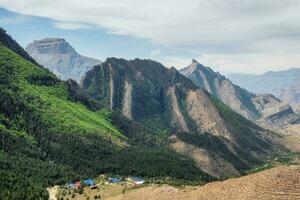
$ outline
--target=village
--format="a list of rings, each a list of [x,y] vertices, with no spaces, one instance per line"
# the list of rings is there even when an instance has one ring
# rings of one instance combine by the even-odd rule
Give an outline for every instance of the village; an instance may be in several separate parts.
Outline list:
[[[144,179],[137,177],[131,176],[127,177],[109,176],[103,174],[98,177],[94,179],[89,178],[89,179],[80,180],[72,182],[72,181],[61,186],[56,186],[52,188],[48,189],[50,195],[49,200],[83,200],[102,199],[106,199],[129,191],[135,188],[140,188],[146,183]]]

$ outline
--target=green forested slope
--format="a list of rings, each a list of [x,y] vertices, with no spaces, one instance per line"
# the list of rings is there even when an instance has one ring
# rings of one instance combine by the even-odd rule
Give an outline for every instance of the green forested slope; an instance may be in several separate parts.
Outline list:
[[[193,161],[175,153],[169,149],[155,137],[149,136],[147,130],[130,121],[124,119],[116,113],[112,113],[105,108],[93,111],[79,101],[75,101],[71,96],[67,82],[60,81],[50,72],[28,61],[0,43],[0,184],[0,199],[47,199],[46,187],[55,184],[61,184],[71,180],[91,176],[95,176],[100,173],[110,173],[124,175],[138,175],[155,179],[170,177],[174,180],[186,182],[202,182],[211,180],[211,177],[196,167]]]

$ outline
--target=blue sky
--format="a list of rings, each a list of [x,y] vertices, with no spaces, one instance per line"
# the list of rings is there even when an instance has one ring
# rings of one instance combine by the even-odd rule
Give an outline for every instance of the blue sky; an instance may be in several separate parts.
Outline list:
[[[91,27],[79,29],[67,29],[57,28],[53,25],[54,21],[50,19],[42,17],[38,17],[27,15],[23,15],[0,8],[0,23],[14,39],[16,39],[18,43],[24,47],[34,40],[36,40],[48,37],[54,37],[65,38],[80,54],[102,60],[104,60],[108,57],[117,57],[129,59],[133,59],[137,57],[142,58],[148,58],[160,61],[164,61],[163,57],[174,56],[185,56],[190,59],[192,58],[194,54],[185,50],[181,50],[176,48],[169,48],[163,45],[155,44],[151,43],[149,40],[123,35],[119,35],[108,33],[107,31],[100,28],[95,28]],[[189,64],[187,61],[182,67]]]
[[[155,59],[168,67],[173,66],[181,68],[189,64],[193,58],[221,73],[261,73],[271,70],[277,71],[300,66],[300,0],[247,0],[243,1],[231,0],[185,0],[147,0],[143,1],[137,0],[91,0],[83,2],[79,0],[0,0],[0,24],[24,47],[31,41],[48,37],[57,37],[64,38],[81,54],[103,60],[107,57],[119,57],[130,59],[137,57]]]

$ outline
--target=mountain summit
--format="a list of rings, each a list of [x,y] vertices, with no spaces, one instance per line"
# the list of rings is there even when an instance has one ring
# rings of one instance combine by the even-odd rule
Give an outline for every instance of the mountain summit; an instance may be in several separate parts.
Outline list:
[[[232,84],[232,82],[224,76],[218,72],[214,72],[211,68],[205,66],[199,63],[193,58],[191,64],[184,68],[180,70],[181,73],[190,79],[199,87],[206,89],[210,93],[231,107],[231,108],[245,117],[253,121],[258,119],[259,115],[251,101],[251,100],[255,95],[243,89],[236,85]]]
[[[26,47],[26,50],[32,58],[33,58],[39,63],[50,70],[60,78],[64,80],[71,79],[76,80],[78,83],[83,75],[90,69],[95,65],[100,64],[101,61],[91,58],[80,55],[65,39],[61,38],[47,38],[40,40],[35,40]]]

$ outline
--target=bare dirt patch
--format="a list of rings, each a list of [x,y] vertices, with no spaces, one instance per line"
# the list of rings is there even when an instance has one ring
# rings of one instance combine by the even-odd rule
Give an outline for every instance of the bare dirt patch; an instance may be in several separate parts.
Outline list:
[[[195,187],[187,187],[183,189],[180,189],[165,185],[161,186],[150,186],[134,190],[108,199],[111,200],[141,200],[139,199],[148,200],[177,200],[181,199],[188,200],[233,200],[231,199],[240,200],[282,200],[289,199],[293,200],[300,199],[300,166],[280,166],[257,173],[238,178],[228,179],[229,180],[210,183],[203,186]]]

